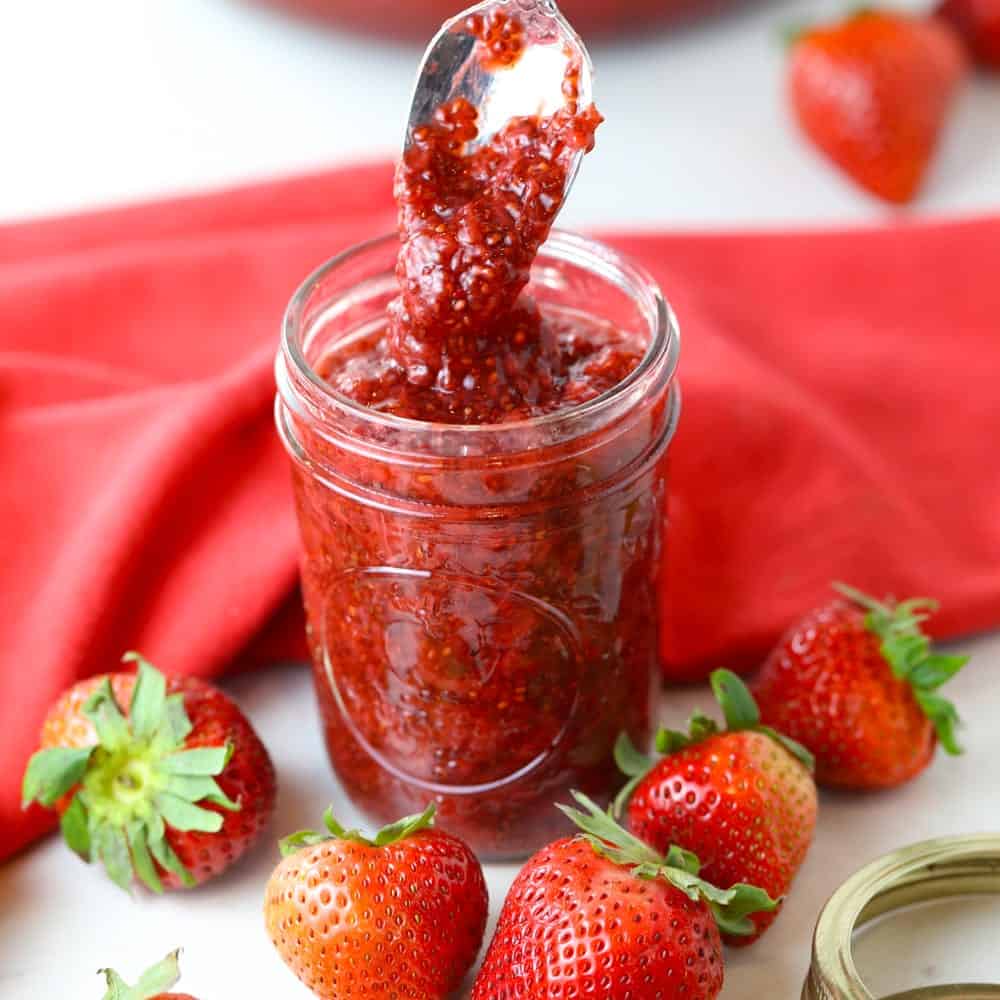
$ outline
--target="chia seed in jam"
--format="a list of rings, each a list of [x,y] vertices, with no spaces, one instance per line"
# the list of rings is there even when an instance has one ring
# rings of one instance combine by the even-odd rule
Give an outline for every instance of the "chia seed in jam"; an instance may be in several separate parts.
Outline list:
[[[665,488],[663,456],[671,417],[666,381],[605,426],[586,418],[574,434],[548,432],[544,423],[615,391],[634,374],[650,348],[651,331],[612,322],[580,301],[572,309],[527,295],[532,266],[560,208],[575,154],[592,148],[600,117],[594,107],[579,108],[575,71],[566,77],[566,106],[548,118],[519,118],[478,147],[474,107],[454,100],[415,133],[395,178],[401,243],[396,264],[397,291],[383,318],[310,361],[331,389],[375,416],[406,420],[377,428],[364,446],[297,420],[294,483],[303,541],[303,588],[326,744],[337,773],[354,801],[380,822],[439,802],[439,823],[491,858],[523,856],[564,831],[564,821],[552,805],[575,787],[605,801],[620,784],[612,747],[623,729],[640,745],[647,739],[656,662],[655,586]],[[518,23],[498,20],[473,25],[490,61],[509,66],[524,47]],[[461,434],[497,428],[495,449],[480,435],[470,453],[427,454],[427,442],[448,429]]]

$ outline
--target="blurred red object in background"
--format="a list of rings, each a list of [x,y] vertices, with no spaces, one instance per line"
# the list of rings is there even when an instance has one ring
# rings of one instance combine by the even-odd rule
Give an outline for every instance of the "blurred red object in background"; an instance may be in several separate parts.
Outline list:
[[[430,38],[441,23],[472,4],[473,0],[348,0],[250,0],[283,9],[291,13],[370,33],[393,37]],[[605,33],[634,29],[640,26],[689,16],[733,5],[735,0],[558,0],[561,10],[581,34]]]
[[[943,0],[938,9],[939,14],[949,20],[961,33],[977,62],[990,69],[1000,72],[1000,0]]]

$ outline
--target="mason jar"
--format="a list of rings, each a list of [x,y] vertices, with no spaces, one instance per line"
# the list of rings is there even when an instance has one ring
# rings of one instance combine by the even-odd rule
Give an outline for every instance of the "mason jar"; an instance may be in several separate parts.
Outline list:
[[[652,278],[609,248],[576,236],[557,232],[538,255],[528,290],[545,315],[605,322],[640,336],[646,352],[637,367],[615,387],[592,400],[535,418],[488,425],[435,424],[381,413],[334,391],[327,378],[348,346],[381,331],[397,287],[394,269],[399,240],[388,236],[349,250],[320,268],[300,287],[287,310],[277,365],[277,425],[292,462],[294,492],[302,540],[301,577],[315,681],[325,740],[334,769],[351,798],[373,821],[388,822],[437,802],[439,825],[466,839],[486,859],[522,857],[566,830],[554,805],[575,788],[606,801],[621,783],[613,758],[614,741],[623,730],[641,747],[648,740],[657,670],[656,580],[665,542],[666,454],[680,411],[675,376],[679,347],[677,323]]]

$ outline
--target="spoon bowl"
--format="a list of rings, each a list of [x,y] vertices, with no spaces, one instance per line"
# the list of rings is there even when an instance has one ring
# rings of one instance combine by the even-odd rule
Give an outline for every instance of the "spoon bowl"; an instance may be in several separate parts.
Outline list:
[[[466,98],[478,111],[478,136],[472,148],[487,142],[513,118],[520,116],[548,116],[566,105],[563,84],[570,66],[578,67],[578,102],[583,108],[592,102],[593,63],[581,39],[559,10],[554,0],[484,0],[445,22],[425,52],[414,90],[403,148],[409,149],[415,129],[429,122],[437,108],[456,98]],[[480,40],[470,31],[469,20],[477,16],[488,18],[496,12],[518,19],[524,31],[524,50],[513,66],[496,66],[480,57]],[[571,186],[583,155],[580,151],[568,176],[566,190]]]

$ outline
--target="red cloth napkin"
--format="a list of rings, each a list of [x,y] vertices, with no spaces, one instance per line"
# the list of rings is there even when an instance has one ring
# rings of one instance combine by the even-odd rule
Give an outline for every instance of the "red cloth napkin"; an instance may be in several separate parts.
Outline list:
[[[114,668],[122,652],[136,647],[169,671],[202,675],[304,653],[295,586],[297,539],[287,486],[286,461],[272,427],[272,364],[283,306],[301,279],[332,253],[393,226],[390,169],[382,164],[210,196],[0,229],[0,539],[0,732],[0,858],[45,829],[51,817],[18,808],[19,778],[48,705],[73,679]],[[1000,281],[1000,218],[852,233],[632,236],[613,240],[654,272],[682,319],[684,412],[673,449],[670,554],[663,593],[665,669],[673,677],[698,676],[704,666],[751,663],[794,614],[825,595],[829,579],[843,578],[876,592],[936,594],[944,604],[937,631],[951,635],[1000,624]]]

